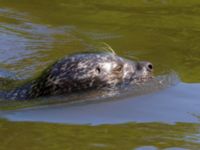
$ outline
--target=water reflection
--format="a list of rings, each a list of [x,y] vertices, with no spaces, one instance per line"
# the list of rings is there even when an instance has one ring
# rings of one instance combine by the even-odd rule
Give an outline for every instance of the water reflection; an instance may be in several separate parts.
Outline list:
[[[70,32],[72,28],[67,26],[63,27],[53,27],[46,25],[32,23],[27,14],[22,14],[18,12],[7,9],[1,9],[0,12],[1,13],[0,18],[1,22],[0,23],[0,34],[1,32],[0,43],[1,47],[0,50],[0,64],[1,68],[6,68],[24,77],[30,77],[31,73],[35,72],[34,69],[41,65],[45,65],[48,61],[42,61],[47,55],[44,51],[51,51],[53,43],[60,43],[65,44],[73,40],[69,38],[65,40],[61,40],[57,39],[57,35],[61,36],[63,35],[67,36],[69,32]],[[13,22],[6,21],[9,19],[13,19]]]

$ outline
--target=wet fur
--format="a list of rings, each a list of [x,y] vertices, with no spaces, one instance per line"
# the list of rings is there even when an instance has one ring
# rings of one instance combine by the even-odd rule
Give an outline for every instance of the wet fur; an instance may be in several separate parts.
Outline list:
[[[143,78],[148,76],[148,74],[143,75],[144,73],[143,69],[138,67],[136,63],[122,58],[113,53],[86,53],[82,54],[76,54],[62,59],[58,61],[51,66],[43,72],[41,76],[34,80],[22,86],[2,95],[6,99],[22,99],[20,100],[36,98],[43,96],[59,95],[73,92],[91,89],[107,87],[113,87],[125,82],[129,82],[133,81],[138,78]],[[123,70],[120,70],[120,67],[124,67]]]

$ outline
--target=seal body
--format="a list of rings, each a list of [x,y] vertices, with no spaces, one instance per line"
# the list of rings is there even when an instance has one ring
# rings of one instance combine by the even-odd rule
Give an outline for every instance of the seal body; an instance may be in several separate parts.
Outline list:
[[[135,84],[135,83],[148,80],[151,76],[152,70],[152,64],[148,62],[134,62],[118,56],[112,53],[87,53],[83,54],[76,54],[62,59],[58,61],[50,67],[44,71],[40,77],[27,84],[11,91],[6,94],[6,99],[29,99],[44,96],[59,95],[79,91],[104,88],[104,87],[111,88],[115,87],[121,84]]]

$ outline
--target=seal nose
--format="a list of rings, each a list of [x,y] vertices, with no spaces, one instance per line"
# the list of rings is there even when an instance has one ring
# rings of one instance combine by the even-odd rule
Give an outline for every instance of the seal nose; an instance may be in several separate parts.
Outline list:
[[[148,62],[140,62],[137,64],[137,68],[138,70],[145,69],[150,72],[154,71],[153,70],[153,66],[152,63]]]

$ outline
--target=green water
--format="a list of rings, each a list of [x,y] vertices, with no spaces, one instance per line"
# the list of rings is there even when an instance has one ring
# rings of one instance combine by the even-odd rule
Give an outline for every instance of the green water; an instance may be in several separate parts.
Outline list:
[[[68,54],[76,52],[91,51],[101,48],[101,42],[105,42],[112,46],[116,53],[122,56],[134,59],[146,60],[152,62],[155,67],[155,73],[159,74],[166,70],[175,70],[180,77],[182,82],[193,83],[200,83],[200,0],[100,0],[27,0],[0,0],[0,68],[8,70],[16,74],[21,78],[27,79],[36,76],[51,63],[60,58]],[[191,123],[179,123],[174,125],[170,125],[159,123],[126,123],[122,124],[93,126],[85,125],[63,125],[47,123],[20,123],[5,121],[0,121],[0,149],[125,149],[129,150],[145,146],[152,146],[159,149],[174,147],[189,149],[200,149],[199,134],[200,125]]]
[[[55,150],[62,149],[104,149],[112,150],[119,149],[132,149],[141,147],[146,146],[153,146],[162,149],[166,148],[175,147],[194,149],[198,149],[199,147],[198,140],[199,142],[199,135],[196,135],[197,130],[199,130],[199,126],[194,124],[179,123],[175,125],[168,125],[156,123],[140,124],[133,124],[135,123],[116,125],[111,125],[91,126],[85,125],[81,126],[77,125],[61,125],[57,124],[37,123],[12,123],[5,121],[0,121],[0,133],[4,135],[0,137],[1,145],[1,149],[20,149],[24,150],[29,149],[42,149],[40,150],[49,149]]]

